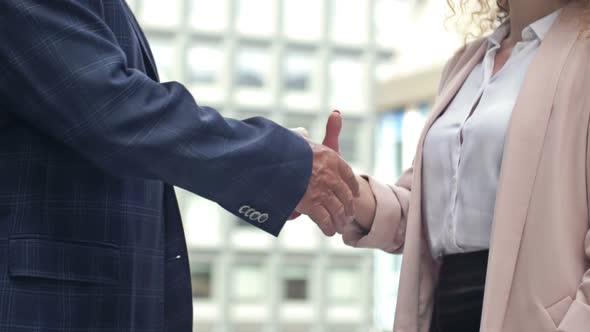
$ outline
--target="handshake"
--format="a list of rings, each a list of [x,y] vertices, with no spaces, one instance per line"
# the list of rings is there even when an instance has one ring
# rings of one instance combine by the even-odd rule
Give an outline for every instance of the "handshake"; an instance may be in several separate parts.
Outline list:
[[[340,157],[338,140],[342,125],[342,119],[339,111],[335,111],[330,115],[326,128],[326,133],[322,144],[317,144],[309,140],[307,132],[300,128],[292,130],[303,136],[310,144],[313,154],[313,162],[312,173],[307,190],[302,199],[289,219],[294,219],[303,214],[309,216],[319,227],[325,235],[332,236],[337,232],[341,234],[347,222],[355,217],[355,199],[360,196],[359,184],[355,175],[350,166]]]

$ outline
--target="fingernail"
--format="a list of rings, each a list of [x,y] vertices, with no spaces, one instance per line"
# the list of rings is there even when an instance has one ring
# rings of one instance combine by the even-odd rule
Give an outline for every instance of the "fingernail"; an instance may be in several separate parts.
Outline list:
[[[341,115],[341,111],[339,110],[335,110],[332,112],[335,112]]]

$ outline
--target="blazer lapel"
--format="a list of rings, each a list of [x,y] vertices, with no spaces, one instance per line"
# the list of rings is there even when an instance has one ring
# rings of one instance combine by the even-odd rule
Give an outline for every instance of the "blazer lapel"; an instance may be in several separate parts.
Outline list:
[[[130,22],[136,36],[139,41],[142,51],[143,57],[145,62],[149,68],[148,69],[155,79],[159,82],[159,75],[157,69],[152,52],[148,45],[147,40],[136,19],[134,15],[126,2],[127,1],[123,1],[125,8],[125,12]]]
[[[522,236],[535,180],[536,170],[540,161],[545,136],[549,122],[561,72],[577,38],[580,27],[579,21],[574,18],[575,8],[567,6],[546,36],[540,47],[537,55],[530,66],[514,109],[507,134],[496,202],[486,285],[482,323],[482,331],[500,331],[504,320]]]
[[[420,254],[431,249],[427,236],[423,238],[427,225],[422,221],[421,212],[421,199],[422,187],[421,183],[422,157],[423,147],[426,135],[435,121],[445,110],[473,69],[481,60],[488,44],[484,41],[479,44],[474,44],[472,49],[465,50],[458,60],[469,59],[467,63],[462,65],[456,74],[451,73],[447,74],[452,78],[441,93],[434,106],[431,114],[425,125],[420,138],[414,162],[414,169],[411,196],[411,201],[420,204],[410,204],[409,218],[406,230],[406,238],[415,241],[406,241],[404,249],[404,257],[412,257],[403,260],[400,284],[405,285],[415,285],[401,288],[397,297],[407,306],[403,315],[400,310],[396,315],[395,330],[402,330],[415,331],[416,317],[419,316],[425,302],[424,295],[415,296],[418,292],[428,293],[430,289],[422,287],[428,283],[427,277],[436,278],[434,271],[431,275],[432,268],[437,269]]]
[[[473,55],[469,57],[469,61],[455,74],[443,90],[438,100],[433,107],[433,110],[425,125],[420,137],[417,149],[416,158],[414,161],[413,187],[411,200],[414,202],[421,202],[421,194],[422,188],[421,184],[422,174],[422,156],[425,139],[428,132],[438,117],[445,111],[447,107],[467,78],[473,69],[481,60],[485,52],[487,44],[484,40],[480,44]],[[419,217],[413,220],[421,221],[421,204],[411,204],[409,214]]]
[[[422,175],[422,156],[425,139],[428,132],[438,117],[445,111],[447,107],[467,78],[473,69],[481,60],[487,47],[487,43],[484,39],[480,45],[475,45],[476,49],[475,53],[469,57],[469,60],[452,78],[441,93],[440,97],[433,107],[433,110],[425,125],[420,137],[417,149],[416,157],[414,161],[413,188],[411,194],[411,200],[414,202],[421,202],[422,184],[421,185]],[[409,214],[415,216],[412,220],[419,221],[420,226],[423,226],[427,233],[427,225],[422,222],[422,204],[411,204]],[[426,237],[429,250],[431,247],[427,235]]]
[[[423,144],[426,136],[431,127],[439,116],[444,112],[451,101],[455,96],[476,65],[480,62],[487,48],[487,44],[486,40],[482,40],[479,45],[473,55],[469,60],[449,82],[444,88],[440,95],[440,97],[436,104],[434,105],[432,113],[427,121],[420,138],[419,143],[420,151],[422,151]],[[421,159],[421,153],[417,156]]]

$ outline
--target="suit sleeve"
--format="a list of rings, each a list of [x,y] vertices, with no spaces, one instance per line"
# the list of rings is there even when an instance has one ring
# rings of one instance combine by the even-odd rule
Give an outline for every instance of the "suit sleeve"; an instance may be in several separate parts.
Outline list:
[[[176,82],[162,84],[154,81],[141,72],[129,66],[113,32],[87,2],[76,0],[6,0],[0,2],[0,29],[2,36],[0,47],[0,96],[7,112],[54,140],[58,141],[113,175],[159,180],[185,189],[216,202],[229,211],[276,236],[306,190],[311,172],[312,155],[308,144],[296,134],[266,119],[254,118],[243,122],[222,117],[215,109],[199,106],[185,87]],[[259,220],[251,221],[243,215],[245,205],[269,217],[262,225]]]

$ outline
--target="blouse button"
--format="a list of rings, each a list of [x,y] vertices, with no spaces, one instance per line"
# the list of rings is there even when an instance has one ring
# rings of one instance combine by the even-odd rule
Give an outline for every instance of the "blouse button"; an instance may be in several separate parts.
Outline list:
[[[530,27],[527,27],[523,32],[522,36],[524,40],[529,41],[534,39],[535,38],[535,34]]]

